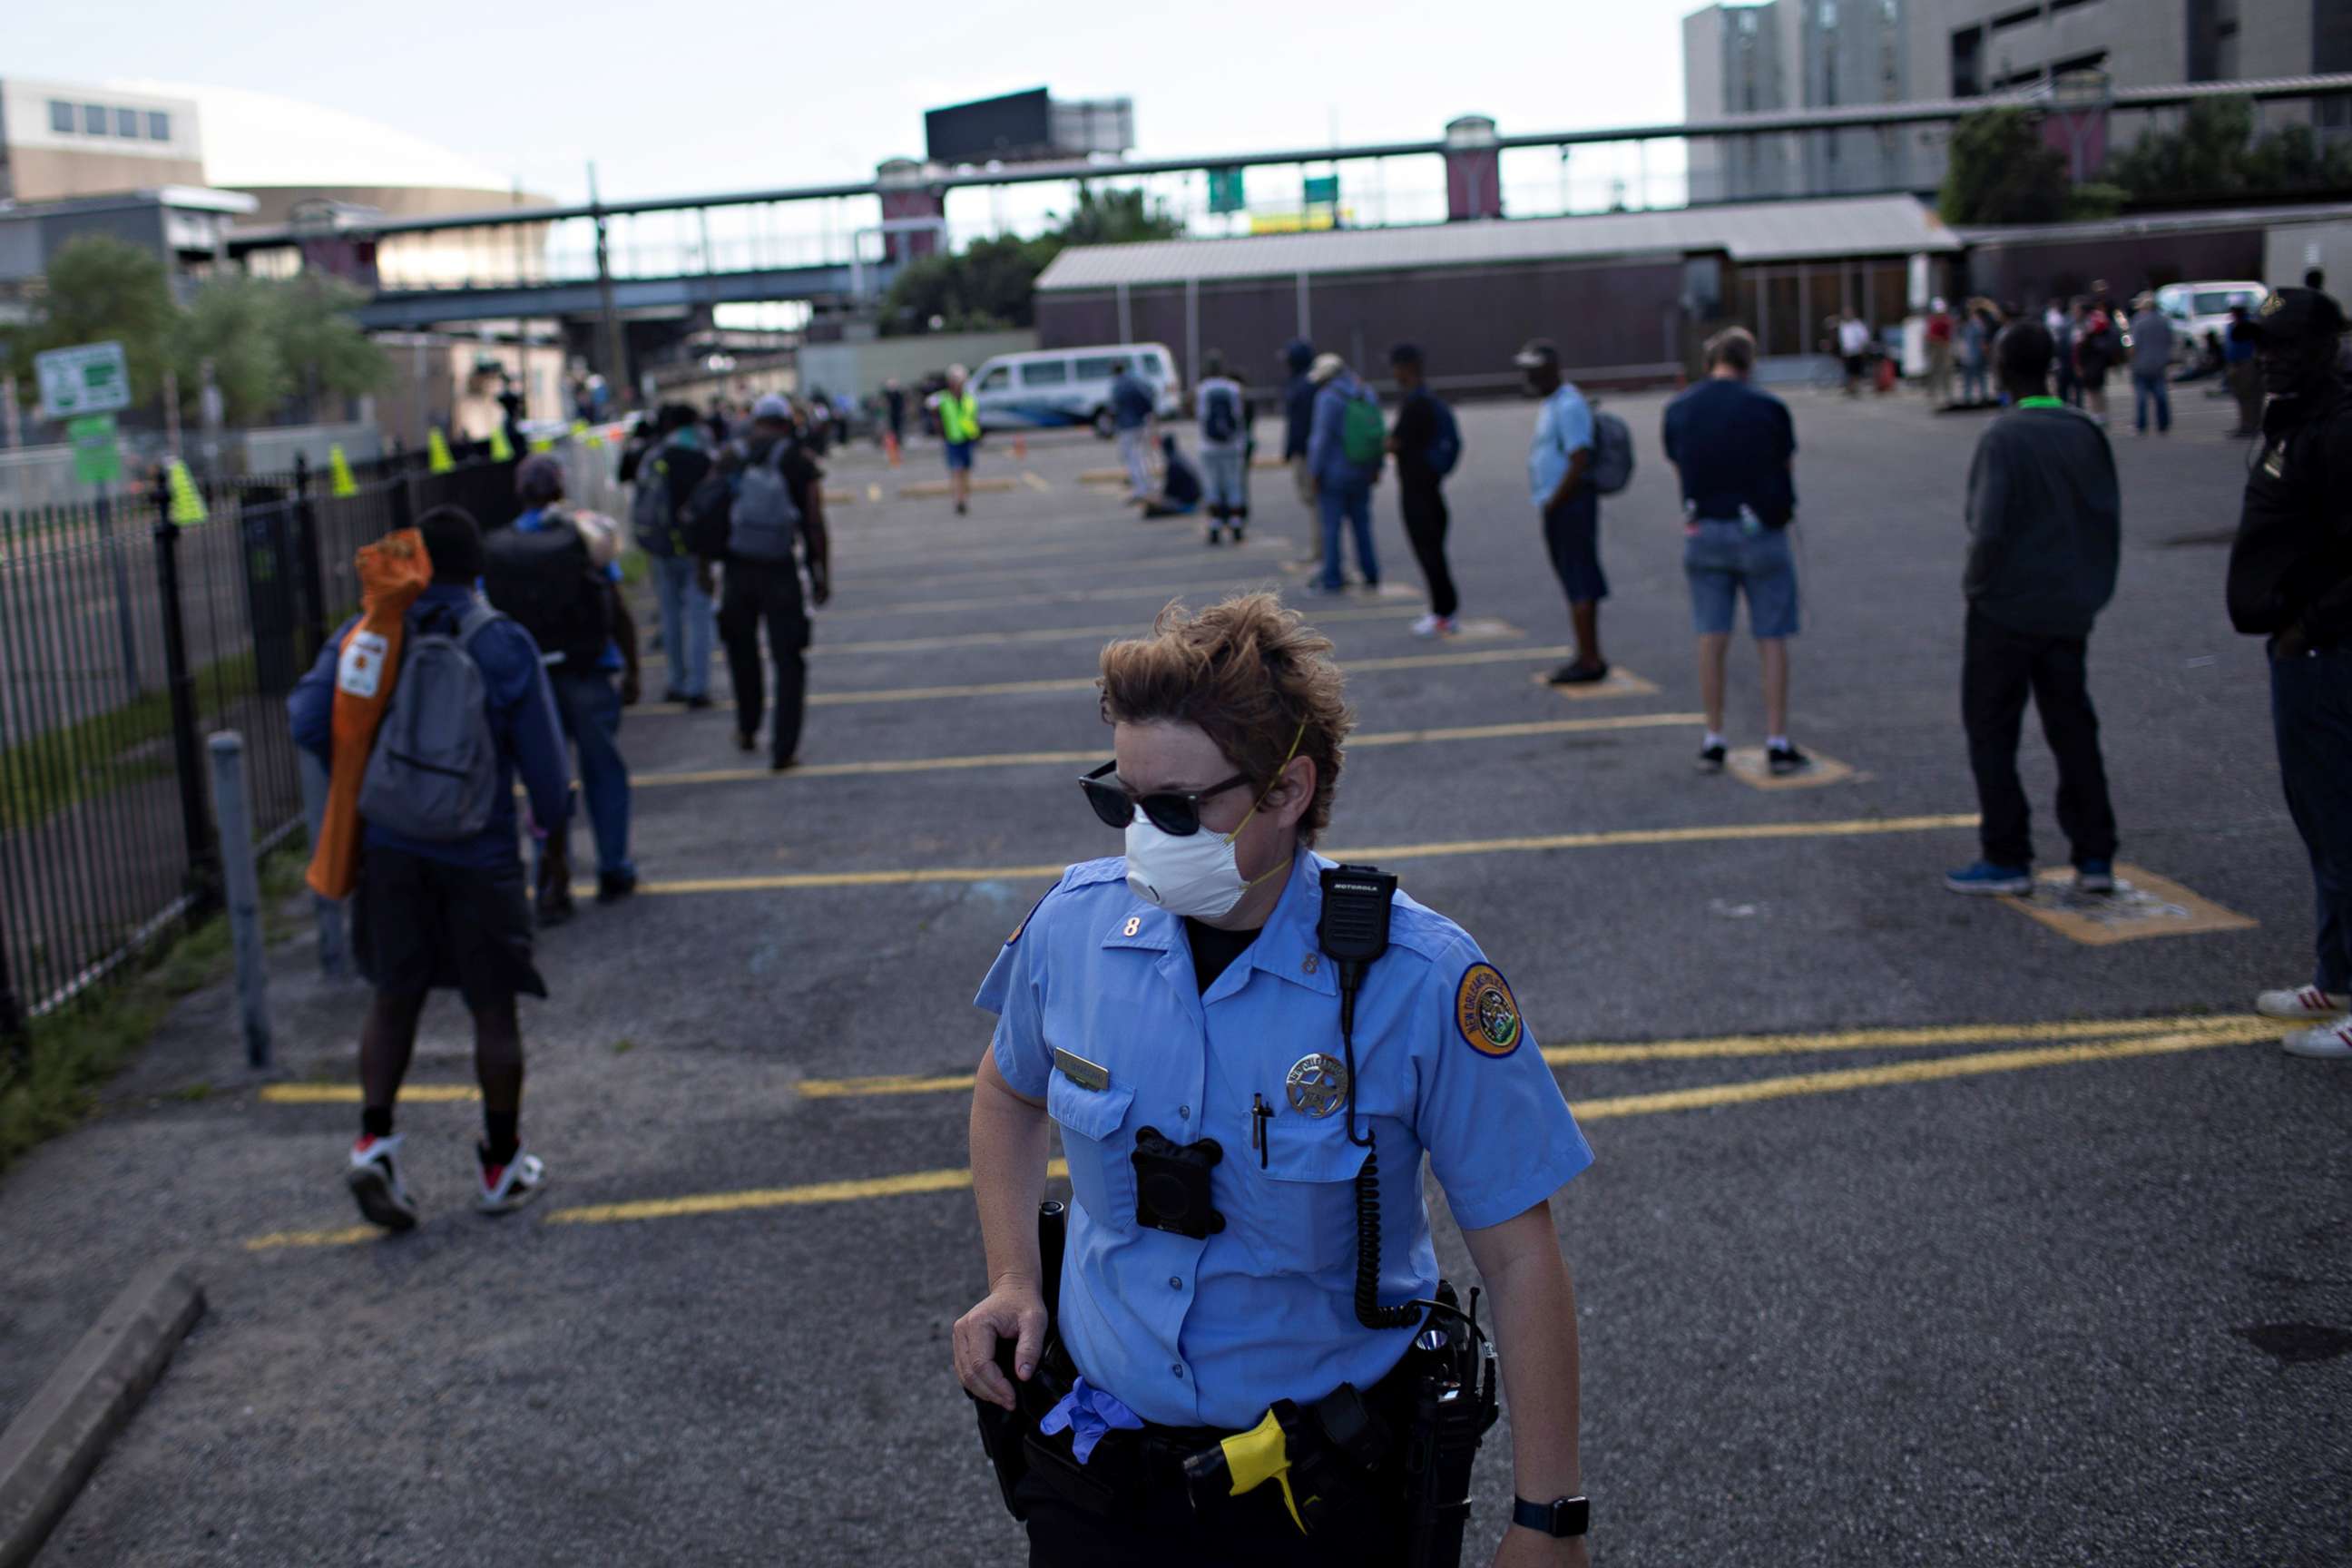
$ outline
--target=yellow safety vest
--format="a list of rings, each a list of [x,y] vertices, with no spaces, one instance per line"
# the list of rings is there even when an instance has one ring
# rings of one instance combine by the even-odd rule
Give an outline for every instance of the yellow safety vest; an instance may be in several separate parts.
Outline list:
[[[943,393],[939,406],[942,437],[949,443],[969,443],[977,439],[980,433],[974,397],[969,391],[961,395]]]

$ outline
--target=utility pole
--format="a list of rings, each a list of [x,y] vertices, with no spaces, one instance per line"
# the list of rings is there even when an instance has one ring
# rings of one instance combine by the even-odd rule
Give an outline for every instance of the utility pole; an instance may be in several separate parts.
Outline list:
[[[605,382],[617,411],[629,383],[614,299],[614,286],[609,259],[608,226],[597,187],[595,166],[592,160],[587,169],[595,239],[595,258],[602,321]]]

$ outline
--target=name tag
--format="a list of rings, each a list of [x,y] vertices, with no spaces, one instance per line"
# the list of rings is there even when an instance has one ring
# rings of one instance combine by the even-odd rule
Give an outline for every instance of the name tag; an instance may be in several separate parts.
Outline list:
[[[1054,1052],[1055,1066],[1078,1087],[1090,1091],[1100,1091],[1108,1088],[1111,1077],[1105,1067],[1057,1047]]]
[[[347,638],[338,659],[338,687],[341,690],[362,700],[373,699],[378,694],[388,648],[388,639],[380,634],[355,629]]]

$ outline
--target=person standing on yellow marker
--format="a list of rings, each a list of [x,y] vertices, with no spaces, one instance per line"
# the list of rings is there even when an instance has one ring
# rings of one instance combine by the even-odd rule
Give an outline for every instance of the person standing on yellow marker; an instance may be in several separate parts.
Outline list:
[[[945,458],[955,514],[967,515],[973,452],[981,433],[975,400],[968,386],[968,372],[961,363],[948,368],[946,387],[938,395],[937,411],[945,448]]]
[[[1006,942],[976,999],[999,1020],[976,1075],[970,1152],[991,1289],[953,1328],[953,1367],[974,1402],[1008,1506],[1027,1523],[1033,1565],[1456,1563],[1478,1440],[1496,1414],[1494,1363],[1475,1315],[1439,1276],[1421,1175],[1424,1152],[1485,1283],[1512,1414],[1517,1502],[1496,1564],[1583,1564],[1576,1305],[1548,1202],[1592,1157],[1504,978],[1461,926],[1397,891],[1395,878],[1318,857],[1352,720],[1329,643],[1265,594],[1189,614],[1171,605],[1149,636],[1108,647],[1098,685],[1116,757],[1080,781],[1096,817],[1124,834],[1125,856],[1074,865]],[[1043,1207],[1049,1123],[1058,1124],[1075,1202]]]

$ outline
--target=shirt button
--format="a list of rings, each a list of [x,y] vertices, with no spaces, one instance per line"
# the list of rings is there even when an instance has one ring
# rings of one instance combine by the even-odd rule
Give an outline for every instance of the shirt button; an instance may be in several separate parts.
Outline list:
[[[1170,1371],[1172,1376],[1180,1380],[1185,1376],[1183,1365],[1180,1363],[1171,1363]]]
[[[1179,1108],[1180,1119],[1189,1120],[1190,1110],[1189,1105],[1183,1105]]]
[[[1182,1286],[1181,1277],[1171,1277],[1168,1282],[1171,1289],[1181,1289]]]

